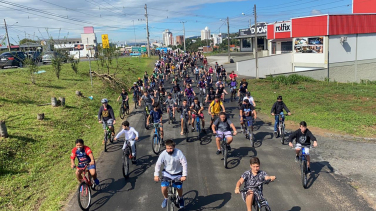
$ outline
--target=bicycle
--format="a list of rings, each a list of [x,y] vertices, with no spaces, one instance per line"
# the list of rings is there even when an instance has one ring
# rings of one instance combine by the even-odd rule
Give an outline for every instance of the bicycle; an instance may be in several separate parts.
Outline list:
[[[240,93],[238,101],[239,108],[239,110],[242,104],[243,104],[243,100],[245,95],[245,93]]]
[[[179,93],[174,93],[174,97],[175,101],[176,102],[179,107],[180,105],[181,100],[180,97],[181,99],[181,94]]]
[[[177,178],[173,180],[167,180],[168,183],[169,181],[168,194],[168,200],[169,200],[166,207],[167,209],[167,211],[174,211],[175,206],[178,210],[180,208],[179,203],[179,198],[177,190],[177,188],[173,187],[173,184],[176,182],[181,182],[180,178]],[[162,181],[162,179],[159,180]]]
[[[279,120],[277,128],[278,128],[277,133],[277,137],[279,137],[282,139],[280,140],[282,145],[284,144],[285,138],[285,125],[283,120],[282,122],[282,115],[278,114],[275,114]],[[287,114],[283,116],[288,116],[288,114]]]
[[[305,147],[303,145],[302,147],[299,156],[299,157],[301,172],[302,186],[303,184],[304,189],[307,189],[309,187],[307,186],[308,180],[307,176],[308,172],[307,160],[306,157],[307,155],[305,151]]]
[[[122,171],[124,178],[128,178],[129,176],[129,163],[130,157],[132,154],[132,150],[130,144],[128,140],[125,140],[125,143],[124,143],[126,146],[124,150],[123,149],[122,160],[123,164],[122,167]],[[136,146],[135,144],[135,148],[136,150]]]
[[[169,108],[169,113],[168,111],[169,115],[169,121],[168,121],[170,125],[171,123],[174,124],[175,122],[176,121],[174,116],[173,115],[173,109],[174,107],[170,105],[168,106]]]
[[[114,135],[113,137],[112,132],[108,126],[106,125],[104,136],[105,143],[104,146],[104,151],[107,152],[107,143],[109,140],[112,144],[113,143]]]
[[[251,147],[254,148],[254,139],[253,128],[252,130],[253,125],[249,123],[251,123],[251,119],[247,119],[246,122],[247,126],[246,124],[246,128],[245,135],[246,139],[249,139],[251,144]],[[249,117],[252,118],[254,117]],[[244,118],[243,119],[244,121]]]
[[[193,101],[193,97],[195,96],[191,95],[193,96],[187,96],[187,102],[190,107]]]
[[[201,142],[201,130],[200,119],[199,115],[196,111],[192,110],[193,113],[195,113],[195,120],[194,120],[196,124],[194,125],[196,125],[196,129],[195,129],[198,133],[198,138]]]
[[[206,97],[204,90],[206,88],[199,88],[200,92],[199,90],[199,94],[201,98],[201,102],[204,102]]]
[[[254,188],[256,189],[252,190],[254,194],[253,206],[256,210],[257,211],[271,211],[271,209],[266,199],[263,197],[262,188],[263,187],[259,188],[258,187],[263,185],[264,184],[268,184],[272,181],[270,180],[264,180],[263,182],[251,187],[245,188],[239,191],[242,193],[245,193],[249,191],[250,189],[248,188]]]
[[[228,154],[228,150],[227,146],[228,147],[226,138],[224,134],[222,134],[221,143],[221,150],[223,157],[224,163],[224,167],[227,168],[227,160]]]
[[[143,105],[145,106],[144,110],[143,114],[144,112],[144,126],[147,131],[149,128],[147,124],[147,119],[150,113],[149,108],[147,104]]]
[[[187,143],[189,140],[188,136],[189,138],[188,120],[189,122],[188,113],[184,113],[186,114],[181,114],[184,115],[183,122],[183,132],[185,136],[186,140]]]
[[[135,109],[137,109],[137,104],[139,100],[139,95],[137,90],[135,93],[134,91],[133,100],[135,104]]]
[[[79,185],[78,189],[78,193],[77,195],[79,207],[83,210],[88,210],[89,206],[90,208],[91,200],[91,190],[95,190],[95,184],[91,175],[89,171],[85,169],[90,165],[88,164],[84,166],[86,167],[80,168],[76,168],[82,171],[82,181]]]
[[[159,127],[160,123],[152,123],[154,128],[154,134],[152,138],[152,148],[153,152],[157,155],[159,154],[161,150],[162,142],[160,136],[160,132]]]
[[[123,101],[121,104],[119,113],[119,117],[122,119],[124,119],[126,113],[128,116],[129,114],[128,101]]]

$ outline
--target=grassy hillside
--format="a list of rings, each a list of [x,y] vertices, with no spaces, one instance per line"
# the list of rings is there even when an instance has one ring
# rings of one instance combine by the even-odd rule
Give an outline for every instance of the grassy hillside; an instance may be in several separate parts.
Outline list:
[[[60,210],[62,203],[77,185],[73,170],[71,170],[69,158],[71,150],[74,146],[74,141],[78,138],[82,138],[92,149],[96,158],[103,149],[102,140],[103,132],[96,116],[101,105],[100,100],[105,97],[109,99],[109,104],[114,107],[116,116],[119,106],[115,101],[119,93],[110,88],[107,84],[98,78],[93,77],[93,88],[91,88],[88,62],[80,62],[78,75],[74,73],[69,64],[64,64],[60,79],[56,78],[51,66],[42,66],[38,69],[47,71],[36,76],[36,84],[32,84],[26,69],[15,69],[0,71],[0,119],[5,120],[10,138],[0,140],[0,210]],[[120,58],[118,63],[122,70],[117,73],[117,77],[128,83],[136,80],[136,78],[142,76],[145,70],[151,71],[154,58]],[[51,102],[51,97],[66,97],[66,107],[37,106]],[[39,122],[36,118],[38,113],[45,113],[45,120]],[[92,62],[92,69],[100,72],[101,68],[96,62]],[[80,90],[85,97],[78,97],[74,94],[76,90]],[[93,100],[89,100],[88,96],[93,96]],[[117,61],[113,61],[114,66]]]
[[[338,132],[367,137],[375,137],[376,131],[376,100],[375,96],[376,92],[376,83],[359,84],[343,83],[315,81],[305,77],[295,76],[288,78],[280,77],[263,80],[250,80],[250,87],[251,95],[255,98],[257,106],[263,114],[270,114],[271,107],[276,100],[277,96],[282,95],[285,103],[294,115],[287,117],[287,120],[291,120],[297,123],[304,120],[309,125],[321,128],[333,130],[333,132]]]

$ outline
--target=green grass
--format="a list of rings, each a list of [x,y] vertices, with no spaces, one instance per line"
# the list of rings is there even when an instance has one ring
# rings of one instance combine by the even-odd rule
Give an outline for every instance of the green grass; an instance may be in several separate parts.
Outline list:
[[[287,77],[281,76],[259,80],[250,80],[250,90],[256,101],[256,105],[260,109],[261,113],[270,114],[271,107],[276,100],[277,96],[282,95],[285,103],[294,115],[287,117],[287,120],[291,120],[297,123],[304,120],[308,125],[331,130],[337,132],[366,137],[375,137],[376,131],[376,102],[375,98],[376,90],[376,85],[372,83],[362,84],[347,84],[343,83],[315,81],[309,78],[295,75]]]
[[[49,65],[39,67],[47,72],[37,75],[35,85],[31,84],[30,77],[25,69],[14,69],[0,72],[0,113],[1,119],[5,120],[10,138],[0,140],[0,210],[59,210],[71,192],[76,190],[77,184],[74,173],[70,168],[69,156],[75,140],[82,137],[86,145],[91,147],[96,159],[103,150],[102,141],[103,132],[102,127],[97,120],[97,113],[100,105],[100,99],[105,97],[109,99],[109,104],[114,107],[115,115],[118,116],[119,104],[115,101],[120,92],[113,90],[99,78],[93,77],[93,89],[91,88],[88,62],[80,62],[79,67],[79,73],[75,74],[68,63],[64,65],[59,81]],[[126,71],[118,73],[118,77],[129,83],[135,81],[137,77],[141,77],[146,69],[151,71],[155,58],[121,58],[118,66],[125,66]],[[66,107],[36,106],[51,102],[51,97],[66,97]],[[36,118],[38,113],[45,113],[45,120],[39,122]],[[75,95],[75,90],[80,90],[85,97],[80,98]],[[92,61],[92,69],[98,71],[97,63]],[[88,99],[88,96],[94,96],[93,100]],[[121,122],[119,117],[117,125]]]

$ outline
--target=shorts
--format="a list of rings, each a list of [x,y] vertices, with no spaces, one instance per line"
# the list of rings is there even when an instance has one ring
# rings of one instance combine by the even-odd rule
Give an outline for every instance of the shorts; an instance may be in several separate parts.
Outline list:
[[[243,119],[244,123],[248,123],[246,122],[249,121],[251,123],[249,124],[253,126],[254,124],[253,119],[254,121],[254,118],[250,116],[245,117],[247,116],[243,116]]]
[[[303,146],[304,148],[306,156],[307,155],[309,155],[310,145],[305,145],[307,146]],[[296,149],[300,150],[302,147],[302,145],[299,143],[297,143],[295,149]]]
[[[168,180],[170,180],[168,177],[164,177],[162,178],[161,187],[169,187],[170,182],[169,184]],[[182,189],[182,182],[175,182],[171,185],[175,188],[178,189]]]
[[[92,169],[96,170],[96,165],[95,164],[93,165],[87,165],[89,166],[85,169],[87,170],[91,170]],[[86,166],[84,165],[78,165],[78,168],[83,168]]]
[[[204,115],[205,114],[201,113],[198,115],[200,119],[204,119]],[[192,116],[193,119],[197,116],[193,113]]]
[[[223,133],[227,139],[227,137],[232,137],[232,135],[231,131],[227,131],[223,132],[221,131],[217,131],[216,137],[221,138],[222,138]]]
[[[109,119],[106,121],[102,120],[104,121],[102,121],[103,129],[106,129],[106,126],[111,127],[109,126],[113,126],[113,119]]]
[[[152,124],[158,124],[161,129],[163,126],[163,124],[159,122],[155,122]]]

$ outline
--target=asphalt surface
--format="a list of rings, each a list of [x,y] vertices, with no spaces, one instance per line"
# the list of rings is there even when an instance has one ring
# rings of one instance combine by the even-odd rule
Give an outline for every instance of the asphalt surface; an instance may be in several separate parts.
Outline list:
[[[272,175],[278,176],[276,181],[264,186],[264,195],[267,199],[272,210],[283,211],[333,211],[360,210],[364,211],[373,210],[368,207],[366,202],[357,195],[355,190],[348,185],[346,179],[333,174],[333,168],[327,162],[320,159],[315,150],[311,150],[312,160],[311,168],[312,172],[309,182],[309,189],[304,189],[301,184],[299,164],[294,162],[294,151],[286,145],[281,145],[280,140],[273,137],[273,126],[257,119],[255,126],[255,148],[251,148],[249,142],[243,134],[238,134],[234,139],[228,161],[228,169],[224,168],[222,155],[216,155],[215,139],[209,131],[200,141],[196,139],[198,132],[190,132],[190,141],[186,142],[184,137],[180,135],[180,124],[167,124],[168,117],[165,113],[163,118],[165,135],[165,140],[171,138],[177,143],[176,147],[184,153],[188,162],[188,177],[183,186],[186,207],[181,210],[246,210],[246,206],[240,195],[234,194],[235,185],[242,173],[249,169],[249,159],[253,156],[259,157],[261,161],[261,169]],[[127,119],[139,133],[139,142],[137,142],[137,165],[131,165],[130,169],[131,173],[127,180],[122,175],[122,140],[109,145],[108,153],[103,152],[101,156],[97,161],[97,168],[99,179],[101,183],[98,191],[94,191],[90,210],[104,210],[115,211],[119,210],[135,211],[162,210],[161,205],[163,198],[160,191],[160,184],[153,181],[154,166],[158,157],[152,152],[151,141],[152,130],[145,130],[141,108],[134,110]],[[238,130],[240,130],[239,113],[236,103],[226,102],[225,105],[228,116],[234,123]],[[65,210],[79,210],[76,194],[66,206]],[[206,107],[205,111],[206,129],[209,125],[210,120]],[[229,93],[229,87],[225,88]],[[226,95],[227,101],[230,95]],[[119,117],[117,125],[119,128]]]

